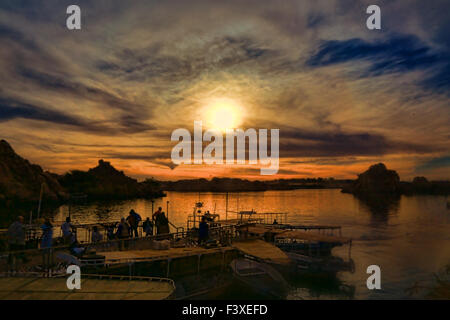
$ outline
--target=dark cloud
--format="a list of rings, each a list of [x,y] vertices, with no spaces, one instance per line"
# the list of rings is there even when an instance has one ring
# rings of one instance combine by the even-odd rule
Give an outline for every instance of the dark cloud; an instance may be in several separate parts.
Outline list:
[[[141,117],[143,111],[146,111],[143,106],[118,97],[110,93],[100,89],[69,80],[67,76],[58,76],[42,72],[21,66],[17,67],[17,73],[26,80],[30,80],[42,87],[52,90],[56,90],[64,94],[68,93],[73,95],[76,97],[104,103],[111,107],[114,107],[123,110],[128,111],[131,109],[136,109],[141,111]]]
[[[434,158],[423,163],[416,167],[416,171],[419,172],[430,170],[438,168],[445,168],[450,167],[450,156],[443,156],[445,157],[440,157]]]
[[[24,34],[5,25],[0,23],[0,39],[5,40],[9,40],[20,44],[24,47],[30,50],[37,50],[38,48],[34,41],[33,41],[24,35]]]
[[[164,152],[153,152],[150,154],[125,153],[118,152],[114,152],[102,152],[102,156],[115,159],[128,160],[142,160],[150,163],[167,167],[173,170],[178,166],[173,163],[170,157],[170,151]]]
[[[99,126],[98,127],[88,122],[74,116],[61,112],[17,101],[16,100],[0,98],[0,122],[2,122],[18,118],[37,120],[63,125],[82,128],[91,131],[101,131],[107,129]]]
[[[0,97],[0,122],[3,122],[19,118],[24,119],[48,122],[57,125],[61,125],[80,131],[93,133],[101,135],[116,135],[122,132],[130,132],[130,127],[108,126],[100,122],[87,119],[67,113],[28,103],[22,102],[18,100]]]
[[[312,67],[320,67],[355,61],[365,61],[371,63],[367,70],[361,72],[361,76],[366,77],[377,76],[390,73],[399,72],[399,73],[417,70],[425,70],[429,72],[422,81],[422,85],[429,89],[435,89],[439,91],[443,88],[450,88],[450,80],[449,76],[450,66],[449,60],[450,56],[446,53],[432,48],[423,42],[418,37],[411,35],[399,35],[384,39],[371,42],[357,38],[342,41],[338,40],[323,41],[315,53],[307,60],[306,65]]]
[[[74,98],[90,100],[99,103],[121,110],[123,113],[117,120],[123,128],[123,132],[140,132],[154,129],[154,126],[142,121],[143,119],[147,119],[152,116],[152,110],[146,107],[118,97],[106,91],[79,83],[68,80],[67,77],[57,76],[24,67],[18,67],[17,72],[24,80],[32,81],[37,85],[56,92],[64,94],[71,94]]]
[[[324,23],[326,20],[325,16],[322,14],[318,12],[313,12],[309,14],[307,18],[307,27],[310,28],[316,28],[320,25]]]
[[[424,44],[416,36],[398,36],[388,39],[369,42],[359,38],[340,41],[336,40],[325,41],[319,46],[318,51],[311,56],[307,61],[307,65],[312,66],[324,66],[358,60],[366,60],[374,63],[369,67],[370,74],[380,74],[388,72],[412,70],[418,68],[428,67],[439,61],[439,56],[431,52],[430,48]]]
[[[407,142],[395,141],[389,139],[379,134],[361,133],[327,132],[320,131],[316,132],[299,129],[292,129],[280,130],[280,157],[324,157],[347,156],[377,155],[390,154],[399,152],[406,153],[429,153],[434,151],[438,151],[436,147]]]

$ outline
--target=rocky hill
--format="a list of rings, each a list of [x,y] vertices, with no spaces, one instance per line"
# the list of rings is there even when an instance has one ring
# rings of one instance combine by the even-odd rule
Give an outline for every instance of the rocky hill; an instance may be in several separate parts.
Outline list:
[[[412,182],[400,181],[400,178],[396,171],[387,169],[383,163],[379,163],[371,166],[368,170],[358,175],[358,178],[352,183],[342,189],[342,192],[347,193],[351,193],[360,198],[378,200],[382,198],[397,197],[402,194],[408,195],[419,194],[442,195],[448,195],[450,192],[450,181],[429,181],[424,177],[415,177]]]
[[[69,193],[82,193],[87,195],[89,199],[119,199],[142,198],[152,198],[164,196],[158,182],[150,179],[143,182],[138,181],[125,175],[124,172],[116,169],[108,162],[100,159],[97,167],[89,169],[88,172],[76,170],[67,173],[58,179],[61,184]]]
[[[32,164],[27,160],[17,155],[9,143],[4,140],[0,140],[0,200],[37,201],[40,195],[41,186],[44,186],[43,198],[47,200],[62,200],[68,196],[54,175],[44,171],[39,165]]]

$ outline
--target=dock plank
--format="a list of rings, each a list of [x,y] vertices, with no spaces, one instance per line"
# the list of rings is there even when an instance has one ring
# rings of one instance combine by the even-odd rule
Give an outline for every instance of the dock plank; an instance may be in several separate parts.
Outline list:
[[[282,250],[271,244],[262,240],[256,239],[258,240],[250,240],[235,242],[233,243],[233,247],[245,254],[255,257],[262,260],[278,264],[286,265],[290,264],[291,261],[287,255]]]
[[[156,259],[161,257],[161,259],[186,257],[192,255],[208,254],[220,252],[226,250],[233,250],[229,247],[213,248],[207,249],[200,247],[191,247],[187,248],[171,248],[167,250],[156,250],[152,249],[138,250],[114,251],[107,251],[99,253],[105,257],[105,264],[117,260],[124,260],[147,259]]]

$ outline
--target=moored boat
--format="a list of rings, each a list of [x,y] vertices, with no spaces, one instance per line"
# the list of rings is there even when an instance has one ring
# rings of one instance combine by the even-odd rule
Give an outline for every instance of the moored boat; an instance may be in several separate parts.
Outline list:
[[[268,298],[272,298],[281,299],[285,297],[289,289],[289,286],[281,274],[268,264],[249,259],[250,258],[240,258],[232,261],[230,264],[234,277],[240,282]]]

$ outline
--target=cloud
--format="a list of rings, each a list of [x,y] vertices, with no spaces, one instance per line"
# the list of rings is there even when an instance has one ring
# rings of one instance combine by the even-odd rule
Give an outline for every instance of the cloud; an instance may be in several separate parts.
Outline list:
[[[214,38],[201,44],[201,46],[187,49],[183,52],[175,51],[170,54],[166,52],[170,45],[166,43],[162,44],[158,42],[144,48],[137,49],[125,48],[114,53],[114,57],[108,60],[103,59],[96,61],[96,68],[100,71],[115,77],[119,77],[129,81],[152,81],[155,79],[173,84],[175,82],[193,80],[206,72],[211,72],[220,70],[222,72],[237,65],[261,59],[270,56],[272,53],[269,49],[259,46],[254,40],[247,37],[235,37],[227,36]]]
[[[348,156],[375,155],[380,155],[396,153],[427,153],[441,151],[434,146],[408,142],[391,140],[379,134],[363,133],[347,133],[340,131],[317,131],[317,132],[299,129],[290,128],[284,130],[280,129],[280,157],[325,157]]]
[[[17,73],[25,80],[29,80],[34,82],[39,86],[43,87],[50,90],[54,90],[62,94],[70,94],[77,99],[86,99],[105,104],[109,107],[116,108],[126,113],[119,118],[119,120],[125,131],[138,132],[154,129],[154,126],[142,122],[142,118],[147,118],[151,116],[151,110],[142,105],[137,104],[115,96],[114,95],[103,90],[68,80],[67,77],[60,77],[41,72],[27,68],[19,67]]]
[[[427,171],[438,168],[446,168],[450,167],[450,156],[445,156],[443,157],[439,157],[428,160],[416,167],[416,171],[419,172]]]
[[[34,41],[31,40],[22,33],[10,27],[0,23],[0,39],[7,40],[21,44],[24,47],[30,50],[38,50],[38,46],[36,45]]]
[[[450,79],[447,71],[450,71],[450,55],[433,49],[414,35],[397,35],[380,40],[370,41],[357,38],[345,40],[333,40],[323,41],[319,46],[314,54],[306,61],[306,65],[312,67],[321,67],[357,61],[369,62],[368,68],[359,74],[363,77],[370,77],[393,73],[404,73],[416,70],[425,70],[429,72],[421,82],[425,88],[438,90],[450,87]]]
[[[4,98],[0,97],[0,122],[10,121],[16,119],[23,119],[47,122],[57,126],[63,126],[72,130],[80,130],[84,132],[88,132],[100,135],[116,135],[122,132],[130,132],[130,127],[108,126],[99,121],[94,121],[67,113],[36,105],[23,102],[13,99]],[[133,130],[137,129],[136,126]]]

